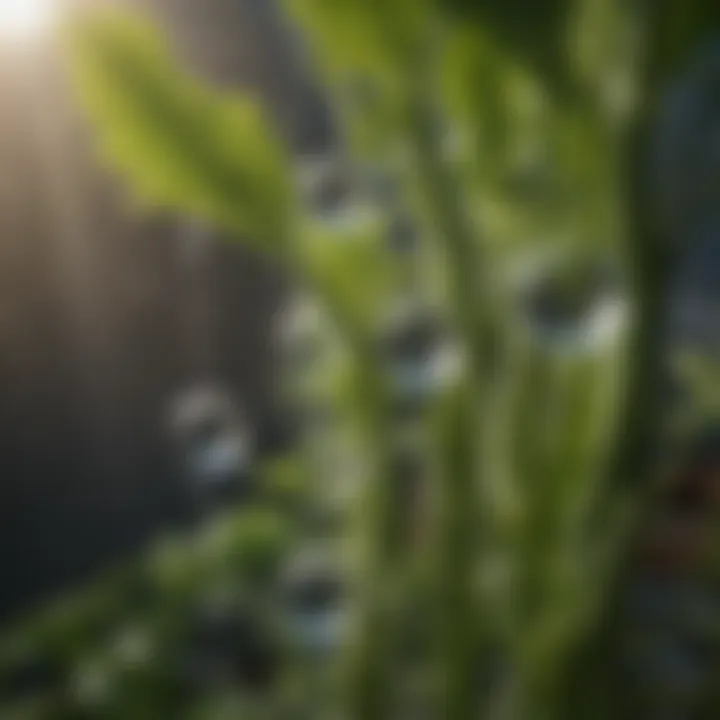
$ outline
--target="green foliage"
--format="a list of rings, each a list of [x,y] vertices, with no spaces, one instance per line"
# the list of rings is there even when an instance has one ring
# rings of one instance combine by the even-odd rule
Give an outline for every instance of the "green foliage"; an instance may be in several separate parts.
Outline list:
[[[119,11],[101,20],[91,19],[73,32],[70,41],[75,78],[86,106],[97,125],[103,128],[99,141],[104,155],[131,180],[140,197],[152,206],[175,209],[181,207],[210,222],[271,248],[280,249],[287,238],[294,210],[283,150],[263,112],[251,100],[216,93],[178,69],[170,52],[161,39],[146,23]]]
[[[288,551],[316,541],[336,549],[347,572],[353,633],[340,680],[335,662],[311,662],[302,652],[290,673],[299,717],[395,718],[419,712],[430,717],[552,720],[615,716],[648,702],[635,687],[631,701],[608,668],[626,655],[624,599],[635,569],[623,564],[649,505],[645,495],[653,467],[647,456],[647,437],[655,438],[662,363],[662,316],[669,260],[653,244],[640,194],[629,179],[656,85],[700,31],[702,0],[681,7],[662,2],[648,7],[611,1],[289,0],[290,10],[310,39],[314,59],[338,110],[343,157],[332,158],[350,178],[350,191],[330,213],[309,196],[253,102],[215,93],[181,72],[153,30],[135,17],[115,13],[81,25],[71,43],[78,86],[109,158],[149,202],[203,217],[287,262],[310,301],[311,358],[304,352],[288,383],[299,406],[321,410],[321,420],[308,422],[300,442],[306,464],[270,464],[263,472],[266,499],[294,517],[291,530],[271,511],[216,525],[201,541],[168,546],[151,561],[151,574],[173,607],[183,607],[199,586],[237,584],[271,604],[279,601],[272,584]],[[410,260],[391,251],[386,240],[399,213],[411,213],[418,242]],[[259,718],[260,707],[232,693],[220,693],[199,709],[200,717],[245,712]],[[390,310],[407,301],[423,316],[419,327],[399,327],[401,341],[388,330]],[[366,175],[375,173],[402,187],[399,198],[373,197]],[[52,646],[62,646],[73,623],[58,613],[43,637]],[[269,717],[286,717],[273,696],[263,707]],[[412,357],[418,334],[423,347]],[[95,616],[86,606],[82,623]]]
[[[337,232],[320,227],[306,234],[300,252],[311,279],[332,300],[334,309],[350,327],[369,327],[375,322],[391,298],[393,290],[396,286],[400,271],[381,242],[382,225],[376,224],[375,228],[351,230],[339,238]]]
[[[288,555],[293,529],[291,517],[262,507],[228,513],[191,536],[168,538],[143,557],[48,608],[40,617],[30,617],[0,643],[0,685],[2,716],[12,717],[17,707],[18,717],[43,719],[86,716],[81,713],[101,713],[103,717],[185,717],[195,703],[208,705],[207,687],[196,697],[188,694],[191,677],[184,677],[183,663],[192,663],[198,650],[193,644],[192,633],[197,611],[223,594],[271,597],[284,558]],[[41,686],[28,688],[29,695],[17,697],[16,683],[18,668],[51,668],[51,676],[40,675]],[[254,610],[255,624],[264,624],[262,610]]]
[[[290,0],[288,4],[292,13],[319,42],[319,63],[328,73],[344,75],[350,72],[365,71],[376,79],[390,81],[397,90],[404,84],[408,68],[422,51],[431,29],[431,22],[435,17],[427,0],[399,0],[390,4],[379,0],[340,0],[336,3],[325,0]]]

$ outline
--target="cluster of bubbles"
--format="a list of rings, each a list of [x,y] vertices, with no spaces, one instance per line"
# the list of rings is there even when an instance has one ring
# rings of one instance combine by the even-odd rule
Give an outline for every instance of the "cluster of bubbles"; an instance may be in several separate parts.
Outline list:
[[[435,402],[462,377],[467,365],[466,352],[437,303],[427,296],[423,282],[410,283],[388,299],[376,324],[376,357],[383,369],[392,409],[398,486],[406,486],[408,506],[420,505],[428,469],[422,426]],[[597,254],[542,253],[527,263],[516,263],[508,288],[515,301],[509,308],[533,346],[541,351],[583,357],[614,346],[622,336],[628,313],[628,301],[620,268]],[[384,240],[389,251],[413,261],[422,250],[420,233],[400,199],[396,182],[379,170],[359,170],[333,151],[303,160],[298,174],[304,207],[316,223],[334,229],[340,239],[344,230],[362,225],[373,212],[385,215]],[[333,382],[322,359],[336,351],[337,339],[330,319],[305,291],[293,296],[277,321],[276,336],[286,377],[291,379],[288,396],[295,405],[300,434],[338,448],[339,428],[342,424],[338,393],[322,393],[322,385]],[[325,487],[338,486],[338,475],[352,475],[356,461],[350,453],[345,462],[314,470],[330,474]],[[319,368],[319,387],[302,381]]]

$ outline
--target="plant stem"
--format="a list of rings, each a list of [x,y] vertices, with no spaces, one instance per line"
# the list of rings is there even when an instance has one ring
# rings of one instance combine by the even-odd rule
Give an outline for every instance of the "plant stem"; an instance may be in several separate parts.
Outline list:
[[[647,189],[651,166],[649,160],[651,133],[661,91],[669,38],[673,32],[673,5],[663,1],[657,5],[647,4],[645,9],[649,44],[644,64],[641,93],[635,118],[626,135],[622,154],[626,163],[626,201],[628,221],[627,261],[630,277],[634,315],[625,357],[625,395],[618,419],[615,446],[609,461],[606,500],[596,513],[594,531],[598,534],[615,517],[623,515],[623,506],[630,511],[628,526],[614,530],[622,533],[605,593],[602,612],[592,637],[580,650],[570,674],[578,673],[579,683],[573,678],[569,703],[588,702],[587,690],[617,699],[625,694],[612,692],[615,679],[612,675],[618,649],[618,626],[624,615],[622,611],[628,577],[633,573],[635,560],[634,545],[637,534],[642,531],[653,489],[654,455],[658,447],[662,414],[664,373],[667,347],[666,332],[674,256],[669,244],[654,220],[655,215]],[[575,716],[578,707],[569,707],[569,716]]]
[[[361,509],[361,525],[358,531],[363,561],[360,578],[361,592],[357,632],[350,654],[348,696],[349,716],[355,720],[380,720],[392,716],[392,624],[393,598],[392,587],[397,569],[396,525],[397,521],[390,439],[388,398],[375,354],[367,343],[355,337],[353,358],[356,366],[356,406],[368,469],[367,485]]]
[[[481,292],[486,291],[478,243],[469,221],[462,208],[461,192],[457,182],[442,156],[441,143],[431,109],[426,102],[420,101],[412,111],[410,122],[411,138],[416,164],[415,170],[421,197],[425,204],[427,220],[441,254],[440,260],[444,262],[453,320],[470,356],[471,373],[479,377],[484,375],[488,349],[484,336],[488,329],[485,309],[481,303]]]
[[[354,371],[353,405],[366,468],[365,487],[358,512],[359,526],[356,530],[361,560],[356,579],[359,593],[357,623],[347,659],[344,711],[351,720],[382,720],[391,716],[393,679],[391,670],[392,634],[392,608],[388,586],[396,576],[398,556],[396,544],[397,509],[392,458],[391,409],[378,354],[371,338],[335,300],[332,289],[327,286],[322,277],[304,264],[301,255],[296,261],[304,268],[306,279],[332,317],[350,356]]]
[[[426,94],[422,89],[418,96],[420,100],[409,121],[420,193],[426,207],[428,220],[445,264],[452,320],[468,355],[468,371],[464,384],[452,398],[444,422],[440,459],[440,491],[441,513],[439,531],[439,594],[442,604],[442,645],[445,679],[440,716],[456,720],[476,717],[477,712],[476,623],[474,588],[478,510],[476,499],[476,446],[480,433],[480,401],[487,364],[488,348],[483,337],[485,327],[480,298],[482,284],[476,239],[462,210],[459,189],[442,156],[432,111],[424,101]]]

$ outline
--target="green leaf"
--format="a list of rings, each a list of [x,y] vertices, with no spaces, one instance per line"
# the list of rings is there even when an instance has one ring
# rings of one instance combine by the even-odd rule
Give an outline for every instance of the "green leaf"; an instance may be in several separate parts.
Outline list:
[[[525,65],[542,75],[547,84],[559,88],[567,84],[567,71],[564,42],[569,3],[565,0],[546,0],[542,3],[535,0],[441,0],[435,0],[458,25],[472,32],[476,30],[491,35],[495,41]]]
[[[313,285],[334,310],[336,318],[346,324],[345,329],[370,329],[380,316],[390,300],[400,278],[400,267],[390,256],[382,241],[383,223],[379,221],[341,231],[315,226],[308,227],[303,234],[300,249],[301,261]]]
[[[116,10],[102,12],[74,28],[68,43],[73,78],[82,101],[98,131],[102,154],[131,182],[140,197],[154,207],[187,211],[230,232],[247,234],[264,248],[276,247],[286,240],[292,209],[292,193],[282,149],[261,109],[248,98],[217,93],[179,68],[165,43],[145,20],[133,14]]]
[[[315,40],[314,48],[326,72],[332,76],[350,71],[367,73],[377,79],[395,76],[395,80],[407,79],[406,72],[420,50],[432,24],[431,4],[423,0],[297,0],[286,0],[292,15]]]

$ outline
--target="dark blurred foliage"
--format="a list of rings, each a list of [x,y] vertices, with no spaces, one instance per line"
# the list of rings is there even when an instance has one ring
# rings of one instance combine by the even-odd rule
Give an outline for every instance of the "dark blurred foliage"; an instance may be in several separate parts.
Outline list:
[[[284,631],[277,623],[277,608],[282,600],[282,568],[294,541],[302,506],[307,500],[302,481],[286,462],[276,460],[255,471],[262,473],[263,493],[250,502],[208,517],[194,532],[165,539],[145,556],[94,581],[90,587],[78,589],[37,616],[19,621],[0,644],[0,692],[3,717],[34,718],[97,717],[195,717],[193,709],[223,694],[241,692],[262,698],[275,691],[285,667],[283,657]]]

